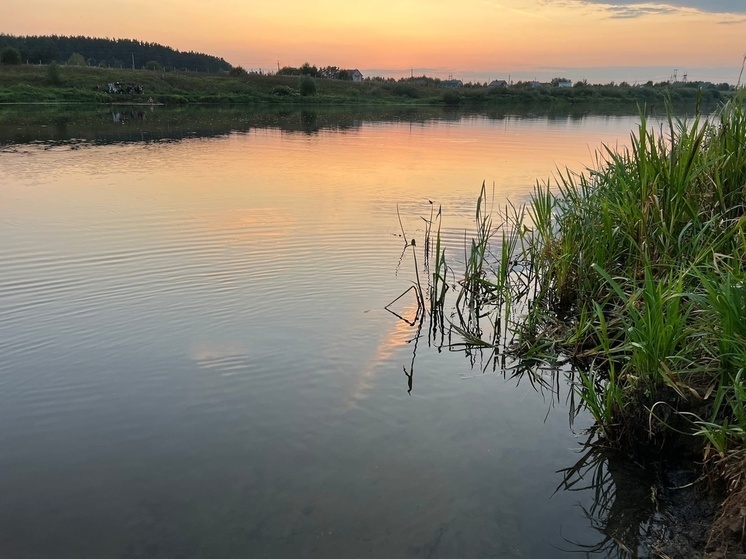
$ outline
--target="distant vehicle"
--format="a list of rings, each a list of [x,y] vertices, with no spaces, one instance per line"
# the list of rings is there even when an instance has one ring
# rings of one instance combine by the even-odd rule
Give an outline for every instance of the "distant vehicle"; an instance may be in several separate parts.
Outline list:
[[[111,94],[143,94],[144,92],[143,87],[138,84],[122,84],[119,82],[112,83],[108,83],[108,92]]]

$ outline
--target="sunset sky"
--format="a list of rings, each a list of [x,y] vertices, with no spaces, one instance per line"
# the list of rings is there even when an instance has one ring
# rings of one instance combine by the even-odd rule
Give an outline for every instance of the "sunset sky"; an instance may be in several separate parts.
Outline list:
[[[307,61],[318,66],[332,65],[359,69],[367,76],[379,75],[398,77],[406,75],[452,76],[465,81],[496,79],[547,79],[560,76],[592,82],[666,80],[677,68],[679,79],[686,73],[689,79],[736,83],[746,50],[746,0],[459,0],[285,0],[277,3],[264,0],[133,0],[117,4],[95,0],[28,0],[4,5],[0,32],[16,35],[58,34],[137,39],[220,56],[247,69],[276,69],[278,65],[298,66]]]

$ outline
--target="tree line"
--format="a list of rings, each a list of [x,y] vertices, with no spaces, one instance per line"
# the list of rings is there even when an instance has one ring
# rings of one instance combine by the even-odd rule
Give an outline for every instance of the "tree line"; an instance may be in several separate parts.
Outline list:
[[[214,72],[229,71],[233,66],[222,58],[191,51],[185,52],[155,43],[129,39],[116,39],[79,36],[59,36],[55,35],[35,36],[16,36],[0,33],[0,51],[11,54],[7,59],[17,60],[21,63],[35,64],[68,63],[72,58],[74,65],[120,68],[131,68],[158,67],[167,70],[177,70],[182,69],[201,72]]]

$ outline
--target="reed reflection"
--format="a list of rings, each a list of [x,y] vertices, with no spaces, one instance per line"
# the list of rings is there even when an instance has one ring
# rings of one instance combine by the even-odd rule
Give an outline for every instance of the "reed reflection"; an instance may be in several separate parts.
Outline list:
[[[481,373],[495,372],[518,382],[529,382],[540,396],[550,395],[548,414],[552,407],[564,401],[569,413],[570,425],[584,410],[576,398],[572,361],[569,357],[549,361],[535,353],[534,357],[522,358],[513,350],[518,344],[534,343],[512,327],[517,318],[531,312],[531,302],[535,292],[535,275],[529,262],[521,260],[518,248],[521,238],[508,226],[510,219],[504,219],[514,208],[506,209],[497,228],[492,221],[494,206],[484,184],[476,205],[474,234],[466,236],[464,262],[447,261],[442,228],[442,209],[429,201],[431,211],[424,221],[423,252],[419,261],[417,244],[401,227],[404,246],[397,269],[408,263],[413,267],[412,284],[386,308],[413,331],[411,359],[403,368],[406,376],[408,393],[412,391],[418,344],[422,331],[427,331],[428,344],[438,349],[460,352],[468,359],[470,368]],[[659,536],[666,528],[657,497],[659,485],[637,465],[622,457],[614,456],[597,442],[596,433],[591,433],[578,452],[580,456],[575,463],[559,471],[563,479],[555,491],[577,492],[583,494],[579,501],[584,515],[597,538],[564,536],[564,551],[588,557],[609,557],[627,559],[649,556]],[[408,319],[391,308],[403,297],[415,298],[418,306],[413,316]]]
[[[598,533],[598,539],[587,541],[566,538],[567,546],[566,551],[590,557],[603,557],[625,559],[649,556],[665,528],[663,515],[660,510],[657,485],[640,467],[619,456],[615,455],[598,443],[596,435],[592,433],[578,451],[579,459],[572,465],[558,472],[562,475],[562,480],[556,490],[592,494],[591,506],[580,506],[594,531]]]

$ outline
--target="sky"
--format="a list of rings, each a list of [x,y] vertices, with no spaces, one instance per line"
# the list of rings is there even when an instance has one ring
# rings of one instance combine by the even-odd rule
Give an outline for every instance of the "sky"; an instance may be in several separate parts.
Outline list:
[[[577,80],[587,79],[590,83],[664,81],[676,76],[681,79],[736,83],[746,51],[746,0],[422,0],[211,0],[133,0],[116,4],[94,0],[27,0],[3,6],[0,32],[15,35],[57,34],[136,39],[218,56],[249,70],[277,70],[277,66],[328,65],[359,69],[366,76],[402,77],[410,74],[475,81],[499,79],[545,81],[557,76]]]

